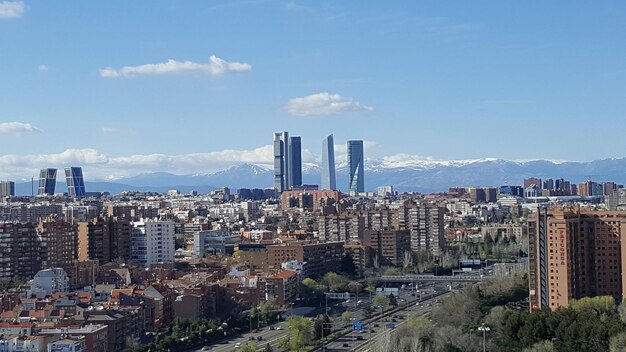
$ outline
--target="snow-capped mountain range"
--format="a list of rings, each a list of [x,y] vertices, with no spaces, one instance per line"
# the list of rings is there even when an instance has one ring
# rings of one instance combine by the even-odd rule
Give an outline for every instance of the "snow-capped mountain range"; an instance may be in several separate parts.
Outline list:
[[[544,160],[512,161],[494,158],[487,158],[468,160],[444,161],[420,159],[400,155],[381,159],[366,159],[365,171],[365,180],[366,190],[372,191],[382,185],[393,185],[397,191],[440,192],[455,186],[478,186],[521,185],[524,179],[529,177],[548,178],[563,178],[575,183],[590,179],[597,182],[612,181],[619,183],[626,183],[626,158],[606,159],[587,162],[575,162]],[[108,191],[112,193],[118,193],[125,190],[158,191],[162,192],[171,189],[177,189],[183,192],[194,190],[205,192],[218,187],[227,186],[234,190],[241,188],[269,188],[273,186],[273,170],[266,164],[240,164],[221,171],[203,174],[187,175],[176,175],[165,172],[140,174],[136,176],[118,179],[113,182],[86,182],[87,191]],[[321,172],[319,165],[306,162],[303,166],[303,183],[308,184],[319,184]],[[347,162],[339,159],[336,166],[338,187],[345,192],[348,182]],[[31,190],[30,182],[15,185],[17,194],[30,194]],[[61,184],[56,188],[61,192],[65,191],[65,186]]]

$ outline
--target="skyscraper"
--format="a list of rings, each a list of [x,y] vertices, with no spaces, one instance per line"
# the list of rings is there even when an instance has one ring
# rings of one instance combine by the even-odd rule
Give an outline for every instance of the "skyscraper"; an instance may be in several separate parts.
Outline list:
[[[335,162],[334,153],[334,141],[332,133],[322,141],[322,163],[321,186],[321,190],[336,190]]]
[[[14,196],[15,194],[15,185],[13,181],[0,181],[0,197]]]
[[[349,170],[349,188],[350,194],[356,194],[364,191],[364,163],[363,140],[352,140],[347,142],[347,150]]]
[[[38,195],[54,195],[55,191],[57,169],[51,168],[41,169],[40,174],[39,182]]]
[[[289,169],[288,165],[289,157],[289,147],[288,149],[289,139],[288,132],[283,131],[281,132],[274,132],[273,136],[274,162],[274,188],[277,193],[280,193],[289,188]]]
[[[83,176],[81,167],[66,167],[65,170],[66,181],[68,190],[68,194],[70,197],[81,198],[85,197],[85,188]]]
[[[288,153],[289,155],[288,166],[289,164],[289,181],[287,189],[296,186],[302,186],[302,167],[301,144],[301,136],[289,137]]]

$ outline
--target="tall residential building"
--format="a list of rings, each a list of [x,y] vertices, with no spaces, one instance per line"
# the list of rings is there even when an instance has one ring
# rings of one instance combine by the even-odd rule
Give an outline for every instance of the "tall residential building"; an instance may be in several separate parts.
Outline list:
[[[286,189],[290,189],[293,187],[302,185],[302,165],[301,142],[301,136],[289,137],[288,153],[289,157],[288,161],[289,169],[289,187]]]
[[[62,268],[65,272],[70,273],[73,271],[78,257],[78,233],[77,226],[69,222],[63,220],[52,218],[48,218],[39,222],[37,226],[37,234],[39,242],[39,253],[42,269]]]
[[[39,258],[38,241],[35,225],[31,223],[9,222],[0,222],[0,282],[8,282],[15,277],[30,279],[41,269],[41,262]]]
[[[281,132],[274,132],[273,137],[274,163],[274,188],[277,194],[289,189],[289,136],[287,131],[283,131]]]
[[[363,192],[365,191],[364,182],[364,157],[363,140],[352,140],[347,142],[347,149],[349,172],[349,190],[352,195]]]
[[[174,236],[175,230],[174,222],[170,221],[163,221],[157,220],[144,219],[132,223],[131,236],[131,261],[135,264],[144,267],[148,267],[153,264],[164,263],[173,263],[175,254]]]
[[[444,234],[444,218],[445,208],[434,204],[421,204],[417,205],[402,206],[397,212],[397,216],[394,220],[395,223],[393,227],[397,229],[406,229],[410,230],[411,250],[416,251],[424,251],[434,256],[440,256],[445,245]]]
[[[621,276],[626,270],[626,211],[601,211],[571,207],[562,208],[540,209],[529,219],[529,286],[531,310],[548,309],[555,310],[559,307],[569,305],[572,300],[588,297],[607,295],[613,296],[619,303],[623,300],[626,289],[626,280]]]
[[[78,254],[79,261],[94,260],[98,260],[100,264],[105,264],[119,258],[126,261],[130,259],[130,248],[131,228],[130,221],[126,219],[120,219],[112,217],[107,217],[103,218],[94,218],[93,220],[84,222],[78,222],[78,235],[79,239]]]
[[[15,186],[14,182],[10,181],[0,181],[0,197],[2,197],[15,196]]]
[[[390,265],[397,266],[402,264],[405,256],[405,252],[411,252],[410,230],[366,230],[364,232],[362,242],[364,246],[371,248],[372,254],[381,265]]]
[[[334,151],[334,139],[332,134],[325,138],[322,142],[322,163],[321,186],[321,190],[336,190],[335,162]]]
[[[66,180],[68,191],[68,196],[76,198],[81,198],[85,197],[85,188],[83,176],[82,169],[81,167],[69,167],[65,169]]]
[[[41,169],[40,172],[38,192],[38,195],[42,196],[45,195],[54,195],[55,193],[56,181],[57,169],[51,168]]]

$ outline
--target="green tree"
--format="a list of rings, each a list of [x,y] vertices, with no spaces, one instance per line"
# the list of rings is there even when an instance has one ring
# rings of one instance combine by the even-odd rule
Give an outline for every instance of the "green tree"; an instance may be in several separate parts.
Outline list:
[[[269,343],[268,343],[265,345],[264,352],[273,352],[273,349]]]
[[[611,337],[609,344],[609,351],[612,352],[621,352],[626,351],[626,332],[621,332]]]
[[[257,350],[257,344],[254,342],[248,342],[241,346],[240,352],[256,352]]]
[[[350,311],[344,311],[341,315],[341,319],[347,324],[351,322],[352,318],[352,312]]]
[[[380,307],[381,309],[381,314],[383,314],[390,302],[388,297],[382,294],[379,294],[374,297],[372,301],[373,304]]]
[[[391,294],[387,297],[389,297],[389,304],[390,306],[394,306],[394,307],[398,305],[398,303],[396,297],[392,294]]]
[[[554,343],[550,341],[543,341],[535,343],[532,347],[530,347],[523,349],[523,352],[555,352],[556,350],[555,351]]]
[[[313,326],[312,322],[308,319],[304,317],[300,316],[290,316],[286,322],[286,327],[290,334],[289,344],[292,350],[298,351],[309,344],[313,338]]]
[[[277,341],[277,346],[279,351],[282,352],[289,352],[290,350],[290,339],[286,337],[280,337]]]
[[[327,287],[328,292],[334,292],[345,291],[346,287],[348,283],[348,279],[343,276],[333,272],[328,272],[323,276],[322,281]]]
[[[321,314],[316,317],[316,318],[313,325],[314,325],[314,339],[318,340],[322,338],[322,336],[326,337],[326,336],[330,335],[331,331],[330,318],[327,316],[329,315]]]

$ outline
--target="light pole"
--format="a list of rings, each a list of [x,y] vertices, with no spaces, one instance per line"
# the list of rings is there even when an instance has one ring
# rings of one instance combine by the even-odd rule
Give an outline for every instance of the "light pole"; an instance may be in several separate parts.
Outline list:
[[[327,323],[322,323],[321,335],[322,343],[322,352],[324,352],[326,349],[326,343],[324,338],[324,334],[325,326],[328,325],[330,326],[330,329],[332,333],[333,322],[325,322]]]
[[[486,352],[486,333],[490,331],[490,327],[486,326],[483,322],[479,328],[477,329],[483,333],[483,352]]]

